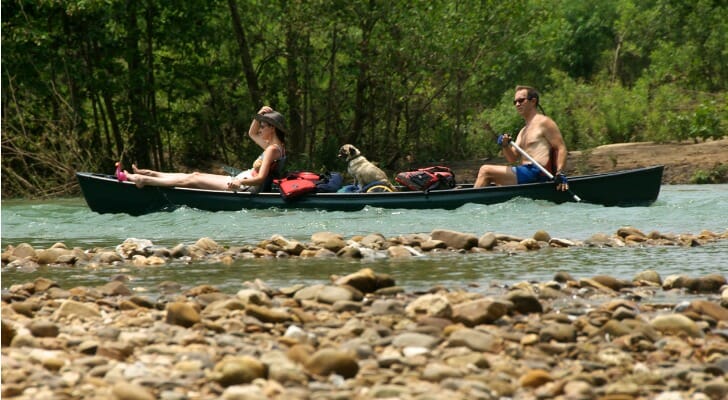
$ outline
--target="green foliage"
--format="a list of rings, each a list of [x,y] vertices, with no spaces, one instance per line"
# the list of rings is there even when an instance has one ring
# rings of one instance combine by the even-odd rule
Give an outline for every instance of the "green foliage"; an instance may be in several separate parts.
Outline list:
[[[640,140],[706,140],[725,136],[728,123],[728,51],[728,8],[720,1],[629,0],[436,2],[420,0],[403,2],[376,0],[363,2],[290,0],[285,2],[194,0],[145,2],[114,0],[23,1],[11,0],[2,3],[2,38],[3,196],[43,196],[73,187],[73,170],[108,171],[115,160],[138,161],[163,170],[201,168],[214,163],[246,166],[261,150],[246,136],[251,116],[263,105],[270,105],[288,117],[291,164],[301,168],[342,169],[334,154],[340,145],[350,141],[381,166],[497,156],[500,150],[494,141],[498,133],[516,133],[523,123],[511,104],[516,84],[539,87],[545,111],[557,121],[570,149],[583,149],[607,143]]]
[[[717,163],[714,167],[707,171],[701,170],[696,171],[692,178],[691,177],[691,182],[695,184],[713,184],[728,183],[728,165],[720,163]]]

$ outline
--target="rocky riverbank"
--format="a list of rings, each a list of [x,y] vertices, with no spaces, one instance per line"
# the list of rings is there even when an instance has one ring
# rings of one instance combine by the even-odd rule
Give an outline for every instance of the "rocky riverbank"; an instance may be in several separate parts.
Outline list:
[[[260,281],[248,282],[234,295],[205,284],[185,289],[175,282],[160,283],[158,297],[135,294],[120,276],[101,286],[64,288],[45,278],[14,285],[2,293],[2,397],[24,399],[485,399],[724,399],[728,394],[728,289],[724,274],[660,276],[656,271],[643,271],[630,278],[602,275],[578,279],[562,271],[546,282],[520,282],[507,287],[491,287],[484,293],[441,287],[409,293],[397,285],[396,277],[364,269],[320,284],[273,288]],[[447,251],[533,251],[552,246],[694,246],[728,238],[728,234],[667,235],[655,232],[647,234],[626,226],[613,235],[595,235],[584,242],[552,238],[544,231],[529,239],[489,233],[479,238],[457,232],[436,230],[429,234],[386,239],[377,234],[345,240],[338,234],[313,234],[310,244],[274,237],[253,246],[224,247],[208,239],[166,250],[143,241],[130,240],[112,249],[67,249],[61,244],[40,251],[26,245],[8,247],[2,255],[3,268],[31,268],[39,264],[95,266],[105,263],[129,263],[144,267],[160,262],[224,261],[242,257],[410,257],[414,254]],[[687,301],[668,302],[666,298],[691,298]]]
[[[275,235],[254,245],[223,246],[210,238],[201,238],[193,244],[179,244],[171,248],[154,245],[150,240],[130,238],[114,248],[69,249],[64,243],[58,243],[46,249],[36,249],[25,243],[9,246],[3,251],[1,259],[3,268],[26,271],[33,271],[42,265],[98,268],[110,264],[130,264],[137,267],[160,265],[173,263],[213,262],[231,264],[237,259],[254,258],[286,258],[291,257],[312,258],[358,258],[363,259],[406,258],[455,252],[528,252],[549,248],[650,246],[698,246],[714,241],[728,239],[728,231],[721,233],[706,231],[695,234],[673,234],[654,231],[645,233],[633,227],[622,227],[611,235],[598,233],[585,240],[578,240],[552,237],[547,231],[536,231],[532,237],[525,237],[487,232],[479,237],[474,234],[440,229],[436,229],[428,234],[412,234],[386,238],[380,234],[372,234],[345,239],[342,235],[330,232],[315,232],[307,243]]]

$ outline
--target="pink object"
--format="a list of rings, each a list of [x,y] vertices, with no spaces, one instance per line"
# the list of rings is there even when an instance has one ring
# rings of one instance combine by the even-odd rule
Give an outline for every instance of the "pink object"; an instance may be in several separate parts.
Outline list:
[[[115,167],[116,165],[116,169],[115,174],[118,180],[121,181],[126,181],[127,179],[127,177],[125,173],[121,168],[121,164],[120,162],[116,162]]]

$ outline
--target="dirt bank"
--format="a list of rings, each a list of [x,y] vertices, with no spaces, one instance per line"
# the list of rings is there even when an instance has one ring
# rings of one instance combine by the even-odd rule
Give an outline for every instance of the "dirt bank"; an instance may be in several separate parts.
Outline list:
[[[704,142],[657,143],[651,142],[628,143],[607,145],[584,151],[573,151],[569,153],[567,171],[569,175],[588,173],[597,173],[656,165],[665,165],[665,173],[663,177],[663,184],[688,184],[698,170],[710,171],[715,169],[718,164],[728,165],[728,137],[720,140],[712,140]],[[474,181],[479,166],[484,163],[503,163],[505,159],[499,158],[453,162],[452,165],[459,182],[470,182]],[[726,178],[725,173],[723,179],[724,184]]]

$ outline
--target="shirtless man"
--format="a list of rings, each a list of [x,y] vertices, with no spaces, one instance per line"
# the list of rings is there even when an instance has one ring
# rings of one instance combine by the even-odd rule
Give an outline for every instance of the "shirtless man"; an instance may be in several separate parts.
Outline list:
[[[551,161],[551,155],[553,150],[555,170],[554,174],[557,185],[557,190],[564,191],[568,190],[568,182],[562,171],[565,166],[567,155],[567,151],[563,138],[557,125],[551,118],[537,112],[537,107],[539,103],[539,95],[535,88],[517,85],[514,98],[514,104],[518,112],[525,119],[525,125],[518,134],[515,143],[540,164],[548,169]],[[524,158],[517,167],[497,165],[481,165],[474,187],[483,187],[491,184],[500,185],[511,185],[544,181],[549,179],[538,168],[528,160]],[[511,138],[507,133],[498,137],[498,142],[503,148],[503,154],[509,163],[515,163],[521,158],[519,153],[509,145]]]

